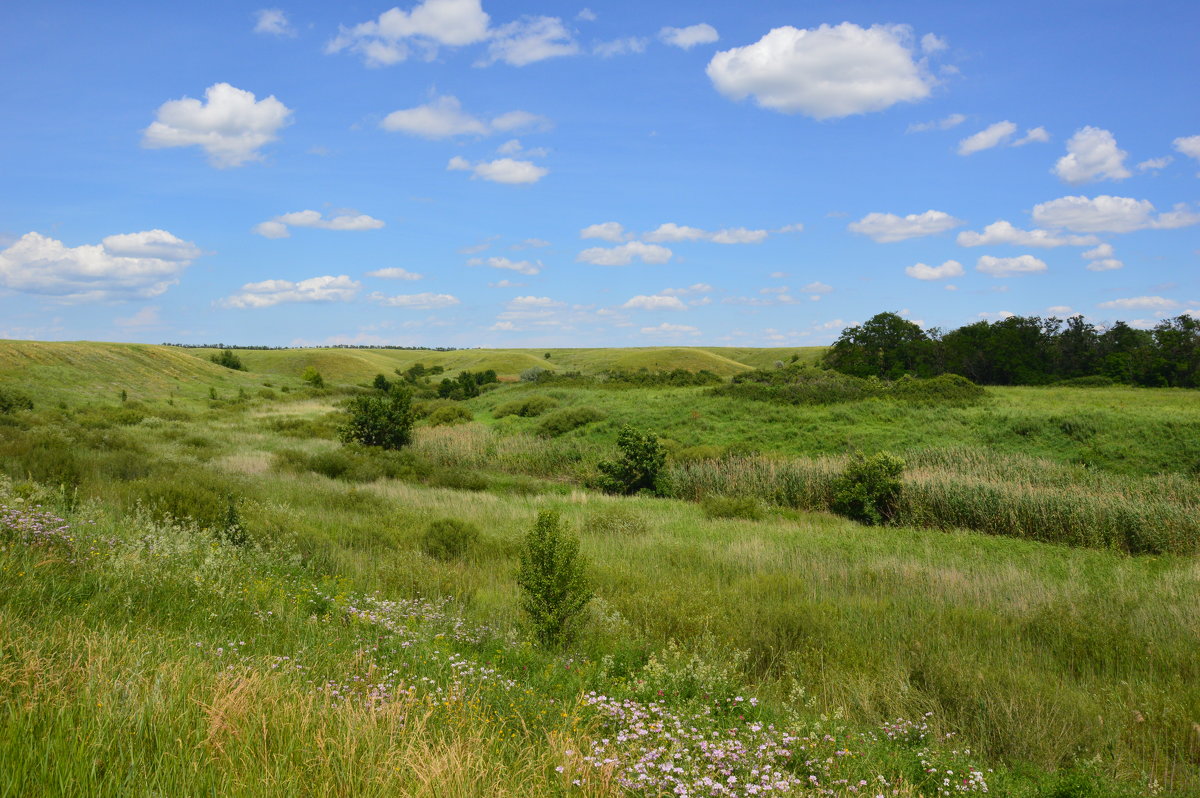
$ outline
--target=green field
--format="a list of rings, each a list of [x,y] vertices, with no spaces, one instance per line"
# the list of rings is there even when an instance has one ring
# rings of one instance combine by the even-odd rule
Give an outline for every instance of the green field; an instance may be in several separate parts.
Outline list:
[[[796,795],[937,795],[976,792],[1030,797],[1200,795],[1200,404],[1194,391],[1124,388],[990,388],[983,402],[959,407],[870,400],[819,406],[778,405],[714,395],[711,388],[640,388],[592,382],[504,383],[462,403],[473,420],[443,427],[418,422],[413,445],[391,456],[338,443],[339,403],[415,363],[515,377],[532,366],[588,375],[611,369],[706,369],[723,376],[819,356],[820,349],[537,350],[238,350],[248,372],[212,365],[208,350],[117,344],[0,342],[0,387],[28,394],[35,405],[0,417],[0,708],[0,796],[67,794],[144,795],[660,795],[684,783],[694,795],[714,794],[702,779],[719,778],[732,793],[784,781]],[[577,639],[561,649],[530,644],[514,579],[521,542],[540,510],[554,509],[579,537],[596,595]],[[866,528],[828,512],[828,484],[854,450],[895,452],[908,462],[896,525]],[[589,488],[624,424],[655,432],[667,447],[670,497],[610,497]],[[429,522],[449,517],[476,525],[480,539],[461,559],[431,558],[423,541]],[[589,407],[598,420],[550,436],[551,415]],[[534,417],[497,414],[498,407],[537,395],[553,406]],[[637,777],[645,748],[679,768]],[[316,390],[299,378],[312,365],[329,385]]]

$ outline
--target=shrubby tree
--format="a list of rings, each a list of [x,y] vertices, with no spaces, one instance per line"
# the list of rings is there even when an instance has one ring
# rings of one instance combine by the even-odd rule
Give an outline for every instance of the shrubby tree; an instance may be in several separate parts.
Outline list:
[[[568,640],[574,633],[580,615],[593,596],[585,571],[585,564],[579,553],[579,540],[564,529],[557,511],[541,511],[535,525],[525,537],[520,554],[520,563],[516,581],[521,591],[520,606],[527,616],[534,635],[539,642],[547,646]]]
[[[347,420],[338,430],[339,437],[345,443],[355,443],[367,446],[376,446],[386,449],[398,449],[411,442],[411,433],[415,420],[411,402],[411,395],[405,390],[394,390],[385,396],[355,396],[346,403]]]
[[[905,464],[901,458],[885,453],[879,453],[869,457],[856,453],[852,457],[845,470],[834,481],[832,488],[832,510],[859,522],[871,525],[881,525],[891,521],[903,486],[900,479]]]
[[[209,359],[214,363],[233,370],[240,370],[244,371],[245,367],[239,357],[231,349],[224,349],[218,354],[214,354]]]
[[[305,368],[301,375],[301,379],[316,388],[325,388],[325,383],[324,378],[316,368],[311,365]]]
[[[373,388],[385,393],[391,390],[392,384],[383,373],[381,373],[376,375],[372,384]]]
[[[847,374],[864,378],[873,376],[888,379],[895,379],[906,374],[925,376],[932,374],[933,344],[929,336],[916,324],[891,311],[876,315],[862,325],[846,328],[825,355],[825,362],[829,367]]]
[[[658,494],[660,475],[665,464],[666,454],[654,433],[642,432],[626,424],[619,433],[617,443],[622,455],[617,461],[601,461],[597,467],[600,472],[599,487],[606,492],[618,494],[632,494],[644,491]]]

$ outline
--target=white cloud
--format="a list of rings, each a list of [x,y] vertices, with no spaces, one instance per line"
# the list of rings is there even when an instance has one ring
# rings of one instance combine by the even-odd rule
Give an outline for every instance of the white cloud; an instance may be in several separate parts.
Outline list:
[[[159,326],[163,323],[159,315],[160,308],[155,306],[148,306],[141,309],[129,317],[118,318],[114,319],[114,324],[120,327],[131,328]]]
[[[327,44],[324,52],[332,54],[346,49],[358,53],[369,67],[385,66],[405,61],[415,48],[427,58],[435,57],[438,45],[461,46],[483,41],[488,37],[490,18],[482,9],[480,0],[424,0],[407,12],[395,7],[382,13],[376,20],[362,23],[349,28],[340,27],[338,36]]]
[[[1068,154],[1058,160],[1053,170],[1064,182],[1078,184],[1102,179],[1121,180],[1132,175],[1123,163],[1128,153],[1119,149],[1112,134],[1107,130],[1086,126],[1075,133],[1067,144]]]
[[[622,55],[643,53],[648,45],[648,38],[631,36],[595,44],[591,50],[594,54],[607,58]]]
[[[240,166],[249,161],[262,159],[260,148],[277,139],[277,132],[290,121],[292,111],[272,95],[258,102],[254,94],[225,83],[217,83],[205,90],[205,102],[186,97],[166,102],[157,109],[156,120],[143,131],[142,146],[146,148],[163,148],[197,146],[203,148],[213,166],[223,168]]]
[[[1081,257],[1088,259],[1107,258],[1112,257],[1114,253],[1114,249],[1112,245],[1108,243],[1102,243],[1094,248],[1081,253]]]
[[[487,135],[497,132],[507,132],[522,129],[545,129],[551,125],[546,118],[521,110],[507,112],[487,121],[478,118],[464,111],[459,100],[450,94],[435,98],[425,105],[395,111],[387,115],[380,123],[380,127],[391,132],[399,132],[431,139],[440,139],[463,135]]]
[[[707,231],[697,228],[678,225],[674,223],[664,223],[653,231],[646,233],[643,237],[646,241],[657,242],[675,242],[708,239],[711,234]]]
[[[576,20],[588,22],[594,21],[599,17],[589,8],[584,7],[576,16]]]
[[[736,228],[728,228],[712,232],[698,228],[672,223],[664,223],[654,230],[642,235],[643,240],[654,242],[672,242],[705,240],[721,244],[736,244],[759,243],[767,238],[770,231],[761,229],[753,230],[742,227]],[[792,232],[803,229],[803,225],[789,225],[780,232]]]
[[[1164,168],[1175,160],[1171,155],[1153,159],[1148,159],[1137,164],[1136,168],[1139,173],[1143,173],[1148,171],[1152,171],[1156,172]]]
[[[916,279],[928,281],[946,279],[962,276],[964,272],[962,265],[958,261],[948,260],[939,266],[930,266],[923,263],[918,263],[905,269],[907,275]]]
[[[696,283],[688,287],[676,289],[672,288],[665,289],[659,293],[665,296],[684,296],[696,294],[709,293],[714,290],[712,285],[705,283]]]
[[[636,258],[647,264],[660,264],[668,262],[673,254],[670,249],[656,244],[648,244],[636,241],[631,241],[616,247],[607,248],[603,247],[594,247],[583,250],[577,257],[577,261],[606,266],[622,266],[629,265]]]
[[[345,275],[335,276],[326,275],[295,282],[287,280],[270,280],[242,285],[241,293],[222,299],[219,304],[227,308],[248,309],[264,308],[284,303],[307,302],[343,302],[352,300],[357,294],[361,284]]]
[[[1105,258],[1093,260],[1087,264],[1087,269],[1093,271],[1108,271],[1124,268],[1124,263],[1118,259],[1112,258]]]
[[[411,272],[399,267],[388,267],[368,272],[366,276],[387,279],[396,279],[409,281],[413,281],[422,279],[423,275]]]
[[[962,123],[966,120],[966,116],[959,113],[955,113],[941,119],[923,123],[916,123],[909,125],[907,132],[911,133],[916,132],[926,132],[934,130],[946,130],[954,127]]]
[[[737,101],[751,95],[760,107],[787,113],[801,113],[820,120],[882,110],[900,102],[917,100],[928,96],[934,82],[913,59],[910,30],[904,25],[875,25],[867,29],[846,21],[836,26],[824,25],[809,30],[787,26],[775,28],[753,44],[715,53],[706,71],[718,92]]]
[[[618,222],[606,222],[587,226],[580,231],[580,239],[587,239],[593,238],[615,242],[619,242],[625,240],[629,237],[626,233],[622,225]]]
[[[413,310],[427,310],[444,308],[460,304],[460,300],[452,295],[427,292],[415,294],[389,296],[376,292],[370,295],[371,301],[390,307],[395,307]]]
[[[979,258],[976,266],[976,270],[995,277],[1004,277],[1043,272],[1047,270],[1047,266],[1045,262],[1031,255],[1022,255],[1014,257],[1001,258],[985,255]]]
[[[481,60],[480,65],[487,65],[501,61],[513,66],[522,66],[550,58],[577,54],[580,48],[559,18],[539,16],[528,16],[492,30],[486,59]]]
[[[503,279],[497,282],[489,283],[489,287],[498,288],[525,287],[526,283],[515,282],[507,279]]]
[[[277,9],[263,9],[255,12],[256,22],[253,32],[279,36],[295,36],[296,32],[290,23],[284,11]]]
[[[924,53],[931,54],[948,49],[948,44],[945,39],[939,37],[932,33],[927,33],[921,39],[921,48]]]
[[[648,335],[669,335],[678,336],[683,335],[692,336],[696,336],[700,335],[700,330],[694,326],[675,324],[671,324],[664,322],[656,326],[640,328],[640,333]]]
[[[1032,212],[1033,221],[1047,226],[1064,228],[1075,232],[1090,233],[1126,233],[1144,229],[1171,229],[1200,224],[1200,213],[1193,212],[1183,205],[1177,205],[1173,211],[1155,215],[1155,207],[1147,200],[1137,200],[1132,198],[1101,195],[1090,199],[1084,196],[1069,196],[1036,205]]]
[[[920,214],[912,214],[902,217],[889,213],[870,213],[859,221],[848,224],[848,229],[854,232],[867,235],[877,242],[884,243],[897,242],[911,238],[932,235],[960,226],[963,222],[941,211],[929,210]]]
[[[549,173],[548,169],[536,165],[532,162],[507,158],[503,158],[491,161],[482,161],[472,164],[460,156],[453,156],[446,167],[449,171],[473,171],[473,177],[506,184],[526,184],[535,183]]]
[[[1200,160],[1200,135],[1186,137],[1180,137],[1173,140],[1173,147],[1180,153],[1193,159]]]
[[[995,147],[1010,139],[1017,129],[1016,124],[1006,120],[992,125],[960,141],[957,150],[958,154],[964,156]]]
[[[1066,235],[1039,229],[1029,230],[1021,230],[1004,220],[999,220],[983,228],[983,232],[965,231],[959,233],[956,240],[960,246],[968,247],[1003,244],[1019,246],[1045,247],[1072,246],[1086,246],[1096,244],[1099,240],[1094,236]]]
[[[827,294],[833,292],[834,288],[827,284],[817,281],[802,286],[800,290],[805,293],[810,294]]]
[[[1100,303],[1097,307],[1108,309],[1136,309],[1169,310],[1179,307],[1179,302],[1159,296],[1141,296],[1139,297],[1123,298]]]
[[[1047,307],[1046,311],[1056,316],[1065,316],[1073,312],[1073,308],[1069,306],[1061,305]]]
[[[1044,143],[1050,141],[1050,135],[1044,127],[1040,126],[1026,130],[1026,135],[1012,143],[1012,146],[1016,147],[1035,142]]]
[[[736,244],[759,243],[766,239],[768,235],[768,230],[753,230],[742,227],[720,230],[712,234],[710,240],[715,243],[724,244]]]
[[[326,219],[319,211],[305,210],[281,215],[271,220],[260,223],[253,228],[252,232],[271,239],[285,238],[290,236],[289,227],[301,227],[341,231],[364,231],[382,228],[385,224],[383,221],[363,214],[343,214]]]
[[[27,233],[0,253],[0,286],[14,291],[58,297],[68,301],[118,300],[159,296],[177,282],[181,274],[201,252],[194,244],[182,240],[167,231],[155,230],[108,236],[100,244],[69,247],[60,241],[34,232]]]
[[[714,27],[706,23],[701,23],[681,28],[665,27],[659,31],[658,38],[665,43],[677,47],[687,50],[697,45],[715,42],[719,39],[718,33]]]
[[[548,297],[526,296],[519,296],[511,300],[507,303],[507,307],[511,310],[523,310],[565,307],[565,303]]]
[[[542,248],[551,246],[551,242],[537,238],[527,238],[520,242],[511,246],[510,248],[516,250],[530,248]]]
[[[540,272],[541,264],[540,260],[536,265],[527,260],[513,261],[504,257],[490,257],[485,259],[481,258],[473,258],[467,261],[468,266],[487,266],[493,268],[512,270],[524,275],[535,275]]]
[[[683,311],[687,309],[685,304],[675,296],[659,295],[639,295],[631,298],[620,307],[627,309],[636,309],[653,311],[658,310],[668,310]]]

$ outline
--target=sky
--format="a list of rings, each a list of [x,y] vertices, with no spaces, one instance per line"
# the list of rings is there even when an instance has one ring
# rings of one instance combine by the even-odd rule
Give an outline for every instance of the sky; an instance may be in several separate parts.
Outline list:
[[[0,13],[0,338],[294,346],[373,345],[478,347],[828,345],[846,327],[885,310],[942,330],[1012,315],[1071,316],[1147,327],[1200,306],[1200,5],[1193,0],[1010,2],[687,2],[431,0],[401,3],[110,3],[7,0]]]

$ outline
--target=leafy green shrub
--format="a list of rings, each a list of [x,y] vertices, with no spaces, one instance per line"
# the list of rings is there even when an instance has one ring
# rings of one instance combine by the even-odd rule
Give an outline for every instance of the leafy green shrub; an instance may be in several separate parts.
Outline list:
[[[366,446],[376,446],[386,449],[397,449],[411,442],[411,432],[415,419],[412,411],[410,394],[406,391],[396,390],[385,396],[355,396],[348,401],[345,407],[348,417],[346,421],[338,430],[339,436],[344,443],[356,443]]]
[[[9,414],[21,410],[32,410],[34,406],[31,398],[19,391],[9,388],[0,387],[0,414]]]
[[[957,374],[943,374],[929,379],[914,378],[906,375],[893,383],[889,393],[891,397],[901,401],[924,404],[939,404],[960,405],[973,404],[983,399],[987,393],[984,388]]]
[[[893,518],[902,488],[900,477],[905,465],[903,459],[887,453],[878,453],[869,457],[856,453],[851,459],[846,468],[834,481],[832,487],[832,510],[864,524],[875,525],[885,524]]]
[[[539,366],[534,366],[520,372],[519,376],[520,382],[539,382],[546,375],[551,374],[550,370]]]
[[[648,533],[648,525],[641,515],[623,506],[614,504],[601,509],[589,517],[586,523],[586,528],[590,533],[606,537],[639,536]]]
[[[473,414],[461,405],[454,404],[454,405],[439,407],[428,416],[428,422],[430,426],[456,425],[456,424],[467,423],[473,420]]]
[[[618,494],[630,494],[646,491],[653,493],[659,492],[659,478],[665,464],[666,454],[656,436],[651,433],[641,432],[626,424],[619,433],[617,443],[622,456],[616,461],[601,461],[597,466],[600,473],[597,482],[602,491]]]
[[[316,388],[324,388],[326,384],[324,378],[316,368],[310,365],[304,369],[301,375],[301,379]]]
[[[538,394],[520,399],[513,400],[500,405],[493,411],[493,417],[498,418],[515,415],[521,417],[536,417],[558,406],[558,402],[551,397]]]
[[[443,561],[461,559],[477,544],[479,537],[479,530],[475,525],[456,519],[440,519],[432,522],[426,529],[421,539],[422,550],[429,556]]]
[[[605,417],[601,411],[589,406],[582,406],[557,410],[544,417],[537,427],[536,432],[540,437],[557,437],[575,429],[600,420]]]
[[[380,373],[375,376],[372,385],[372,387],[384,393],[390,391],[392,384],[384,374]]]
[[[713,388],[717,395],[801,405],[820,405],[856,401],[882,395],[886,390],[886,384],[876,379],[866,379],[807,365],[791,365],[780,369],[751,371],[734,376],[730,384]]]
[[[743,497],[715,495],[703,498],[702,507],[705,516],[710,519],[725,518],[736,518],[750,520],[761,520],[763,516],[763,509],[760,502],[755,497]]]
[[[220,352],[209,357],[211,361],[216,364],[233,370],[246,371],[245,366],[237,355],[231,349],[225,349]]]
[[[593,596],[585,571],[585,564],[580,556],[578,539],[563,529],[559,514],[553,511],[540,511],[534,526],[524,538],[516,580],[521,591],[520,606],[527,616],[534,635],[539,642],[548,646],[570,639],[577,627],[579,616]]]

